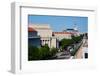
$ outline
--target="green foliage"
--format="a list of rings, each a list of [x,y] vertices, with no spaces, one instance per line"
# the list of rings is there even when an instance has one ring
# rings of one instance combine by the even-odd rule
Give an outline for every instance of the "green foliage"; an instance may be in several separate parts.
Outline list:
[[[34,46],[29,45],[28,52],[28,60],[43,60],[50,59],[57,53],[57,49],[56,48],[52,48],[50,49],[47,44],[39,48]]]
[[[64,47],[68,46],[72,44],[73,44],[73,40],[71,39],[64,39],[66,38],[62,39],[60,42],[60,46],[61,44],[62,49],[64,49]]]
[[[63,49],[65,49],[69,46],[74,45],[80,42],[81,42],[81,41],[83,37],[83,35],[79,35],[81,36],[72,36],[72,38],[70,39],[65,39],[65,38],[60,41],[60,47]],[[75,50],[70,53],[73,55],[76,53],[77,49],[73,49]]]
[[[58,51],[58,49],[53,47],[52,49],[51,47],[50,53],[51,51],[51,56],[54,56]]]
[[[29,45],[28,52],[28,60],[36,60],[41,58],[40,53],[40,52],[39,48],[38,48],[34,46]]]
[[[50,55],[50,50],[48,46],[49,45],[46,45],[40,48],[41,54],[42,55],[41,59],[48,59]]]
[[[74,43],[77,43],[81,41],[82,37],[81,35],[79,36],[72,36],[72,39]]]

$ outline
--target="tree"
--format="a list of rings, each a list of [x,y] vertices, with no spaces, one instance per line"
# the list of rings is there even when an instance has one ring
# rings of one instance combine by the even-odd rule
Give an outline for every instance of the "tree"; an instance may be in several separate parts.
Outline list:
[[[28,60],[37,60],[41,58],[40,56],[40,52],[39,48],[35,46],[29,45],[28,50]]]
[[[45,45],[41,47],[37,47],[35,46],[29,45],[28,50],[28,58],[29,62],[31,60],[43,60],[50,59],[57,53],[57,49],[56,48],[52,48],[50,49],[46,43]]]
[[[72,39],[74,43],[77,43],[81,41],[82,37],[80,36],[72,36]]]
[[[58,49],[53,47],[52,49],[51,47],[50,53],[51,51],[51,56],[54,56],[58,51]]]
[[[50,49],[47,44],[45,45],[40,48],[41,54],[42,55],[41,59],[48,59],[50,56]]]
[[[62,49],[67,48],[67,46],[71,46],[69,45],[73,44],[73,40],[71,39],[64,39],[66,38],[62,39],[60,42],[60,46],[61,44]]]

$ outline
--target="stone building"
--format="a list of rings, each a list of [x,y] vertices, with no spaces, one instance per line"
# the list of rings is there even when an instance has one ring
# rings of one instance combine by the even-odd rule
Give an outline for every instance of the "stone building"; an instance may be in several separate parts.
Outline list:
[[[28,27],[28,45],[36,46],[40,47],[40,43],[41,45],[40,40],[40,36],[37,35],[37,31],[32,28]]]
[[[59,41],[64,38],[69,39],[71,39],[71,36],[74,35],[78,35],[78,33],[77,29],[69,29],[69,31],[67,30],[68,31],[58,32],[53,32],[49,24],[31,24],[27,27],[32,28],[29,30],[34,29],[35,30],[31,30],[35,32],[33,33],[34,32],[30,33],[30,30],[29,32],[29,36],[30,34],[33,36],[31,37],[35,39],[32,39],[36,41],[37,39],[38,45],[42,46],[46,44],[48,44],[48,45],[51,49],[52,47],[59,48]],[[30,40],[28,40],[33,42],[29,42],[31,43],[35,42],[30,39],[32,38],[29,37]],[[40,38],[40,43],[39,41]]]

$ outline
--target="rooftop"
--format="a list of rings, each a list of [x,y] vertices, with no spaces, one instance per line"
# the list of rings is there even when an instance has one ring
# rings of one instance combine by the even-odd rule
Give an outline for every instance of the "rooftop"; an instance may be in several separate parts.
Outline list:
[[[30,27],[28,27],[28,32],[36,32],[36,30]]]
[[[29,27],[31,27],[35,29],[51,29],[51,28],[49,24],[29,24]]]
[[[53,34],[72,34],[74,33],[68,32],[53,32]]]

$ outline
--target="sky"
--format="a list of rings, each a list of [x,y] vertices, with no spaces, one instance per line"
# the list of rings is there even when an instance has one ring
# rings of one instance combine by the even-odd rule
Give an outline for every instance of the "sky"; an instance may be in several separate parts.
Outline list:
[[[44,15],[28,15],[28,24],[49,24],[54,32],[61,32],[62,30],[72,28],[77,27],[79,31],[79,32],[83,33],[81,32],[88,32],[88,17],[73,16],[58,16]]]

